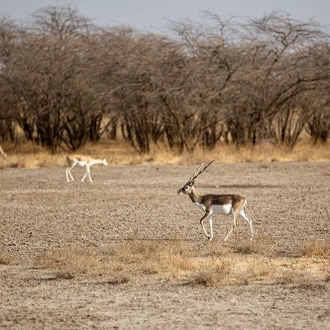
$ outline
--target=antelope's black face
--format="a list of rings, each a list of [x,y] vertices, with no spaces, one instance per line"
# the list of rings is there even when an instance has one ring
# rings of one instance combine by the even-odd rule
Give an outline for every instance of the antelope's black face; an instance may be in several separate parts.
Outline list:
[[[187,182],[182,188],[177,191],[178,196],[179,195],[183,193],[185,194],[189,194],[191,191],[193,187],[194,183],[194,181],[190,182]]]

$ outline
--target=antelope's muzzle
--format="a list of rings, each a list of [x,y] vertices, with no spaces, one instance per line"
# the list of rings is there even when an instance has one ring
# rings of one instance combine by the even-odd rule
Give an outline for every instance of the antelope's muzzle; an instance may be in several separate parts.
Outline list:
[[[184,188],[182,188],[178,190],[177,193],[179,195],[183,193]]]

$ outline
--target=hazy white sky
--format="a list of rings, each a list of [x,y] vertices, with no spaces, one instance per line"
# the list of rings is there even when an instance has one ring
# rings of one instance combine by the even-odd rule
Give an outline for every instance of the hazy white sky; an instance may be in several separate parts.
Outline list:
[[[94,20],[94,22],[100,25],[106,24],[111,25],[129,25],[140,30],[149,30],[162,29],[168,25],[168,20],[177,21],[187,18],[194,21],[200,20],[202,16],[203,11],[209,11],[225,19],[231,16],[240,16],[252,18],[259,18],[275,10],[279,11],[283,11],[289,14],[295,19],[303,21],[307,21],[313,19],[322,25],[330,27],[330,0],[198,0],[97,0],[75,0],[71,1],[53,0],[0,0],[0,13],[8,16],[12,19],[26,21],[29,19],[29,15],[41,8],[51,5],[74,5],[80,13]]]

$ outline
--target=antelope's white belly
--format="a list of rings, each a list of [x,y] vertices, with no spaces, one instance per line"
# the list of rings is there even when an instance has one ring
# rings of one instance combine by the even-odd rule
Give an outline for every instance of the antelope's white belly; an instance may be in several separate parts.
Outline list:
[[[225,204],[223,205],[213,205],[211,209],[212,213],[219,213],[225,215],[232,214],[232,205],[230,204]],[[206,210],[204,205],[196,202],[197,203],[193,203],[203,211],[205,212]]]
[[[78,166],[85,166],[86,164],[87,163],[83,161],[79,161],[75,164]]]

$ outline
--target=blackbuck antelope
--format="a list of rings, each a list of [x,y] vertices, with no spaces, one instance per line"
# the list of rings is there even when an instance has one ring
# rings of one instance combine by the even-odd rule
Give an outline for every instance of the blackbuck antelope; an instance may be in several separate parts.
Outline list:
[[[179,195],[183,193],[188,195],[192,202],[201,209],[205,213],[200,220],[203,230],[208,239],[211,241],[213,237],[212,218],[213,213],[219,213],[223,215],[233,214],[233,226],[223,241],[227,241],[232,232],[238,224],[238,215],[242,216],[248,223],[251,231],[251,241],[253,238],[254,234],[251,220],[246,216],[244,210],[247,204],[247,201],[245,197],[239,195],[223,194],[218,195],[212,194],[202,195],[198,195],[194,187],[195,179],[208,167],[209,167],[214,160],[213,160],[204,167],[203,168],[204,162],[189,179],[182,188],[177,191]],[[203,223],[205,219],[209,219],[210,235],[208,235]]]
[[[1,146],[0,145],[0,153],[1,155],[5,160],[7,157],[6,151],[5,153]]]
[[[108,166],[106,159],[95,159],[89,156],[75,155],[71,155],[66,157],[66,160],[68,164],[68,168],[66,170],[66,176],[67,182],[74,181],[74,179],[71,173],[72,168],[76,166],[86,166],[86,173],[83,177],[81,181],[83,182],[87,175],[88,175],[90,181],[93,182],[90,172],[90,167],[95,164],[102,164],[106,166]]]

